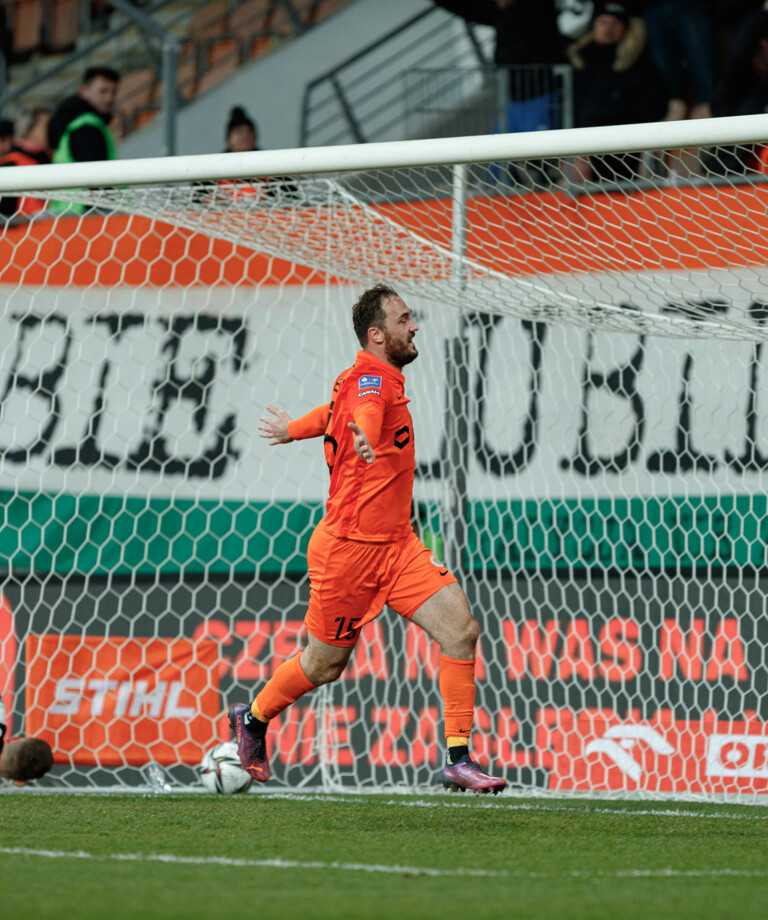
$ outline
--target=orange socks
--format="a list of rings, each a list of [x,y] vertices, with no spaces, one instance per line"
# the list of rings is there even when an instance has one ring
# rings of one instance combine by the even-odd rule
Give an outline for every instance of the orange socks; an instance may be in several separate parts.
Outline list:
[[[300,655],[296,655],[279,666],[272,677],[258,694],[251,706],[251,711],[256,718],[264,722],[268,721],[315,687],[306,676],[300,662]]]
[[[445,734],[450,746],[455,746],[462,742],[467,746],[473,724],[475,696],[475,684],[474,680],[475,660],[461,660],[448,657],[440,654],[439,688],[443,701],[444,712]]]

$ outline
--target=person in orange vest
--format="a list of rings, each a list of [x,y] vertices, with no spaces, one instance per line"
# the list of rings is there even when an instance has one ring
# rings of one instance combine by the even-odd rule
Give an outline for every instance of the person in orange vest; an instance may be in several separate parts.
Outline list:
[[[37,107],[21,114],[18,122],[19,136],[15,138],[9,152],[0,158],[0,167],[14,166],[43,165],[51,162],[51,153],[48,144],[48,125],[53,111],[48,107]],[[0,214],[6,218],[21,217],[32,218],[45,208],[45,201],[31,196],[4,196],[0,201]]]

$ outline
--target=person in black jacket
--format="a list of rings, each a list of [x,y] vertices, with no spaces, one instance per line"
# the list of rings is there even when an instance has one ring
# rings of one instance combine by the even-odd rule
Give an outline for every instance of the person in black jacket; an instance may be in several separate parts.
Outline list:
[[[657,121],[663,119],[667,106],[667,98],[662,75],[651,59],[645,46],[645,30],[642,20],[631,16],[628,7],[618,2],[607,2],[597,7],[591,31],[567,50],[574,70],[574,118],[576,127],[607,126]],[[639,156],[627,154],[590,157],[588,162],[579,162],[582,179],[601,178],[621,181],[635,176],[639,167]]]
[[[746,18],[735,36],[726,61],[723,76],[717,95],[716,115],[760,114],[768,110],[768,1],[763,7]]]
[[[551,66],[565,62],[565,41],[558,29],[557,19],[558,15],[555,0],[434,0],[439,6],[473,23],[492,26],[496,31],[495,60],[497,67],[509,69],[509,106],[506,125],[500,125],[501,130],[520,131],[559,127],[560,93],[559,83],[551,74]]]
[[[49,125],[48,134],[54,162],[88,162],[116,159],[115,144],[108,127],[113,117],[120,76],[114,69],[103,67],[92,67],[85,72],[77,93],[65,99],[55,110]]]
[[[761,8],[746,18],[734,38],[726,61],[722,78],[717,90],[714,110],[717,116],[760,114],[768,112],[768,0]],[[743,173],[757,167],[754,145],[719,147],[710,158],[710,168],[717,173]],[[764,153],[759,157],[764,160]]]

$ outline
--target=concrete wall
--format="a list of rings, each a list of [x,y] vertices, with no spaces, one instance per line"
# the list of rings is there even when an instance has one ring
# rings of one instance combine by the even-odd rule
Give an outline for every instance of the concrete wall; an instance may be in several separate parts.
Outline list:
[[[302,97],[306,85],[363,47],[423,10],[431,7],[429,0],[359,0],[310,31],[243,69],[229,80],[209,91],[179,114],[177,129],[177,153],[181,155],[216,152],[224,147],[224,129],[232,105],[244,105],[259,126],[261,146],[267,150],[298,146]],[[121,158],[156,156],[162,153],[163,125],[159,121],[126,139],[119,148]],[[455,23],[457,43],[466,43],[462,21],[439,10],[434,17],[442,16]]]

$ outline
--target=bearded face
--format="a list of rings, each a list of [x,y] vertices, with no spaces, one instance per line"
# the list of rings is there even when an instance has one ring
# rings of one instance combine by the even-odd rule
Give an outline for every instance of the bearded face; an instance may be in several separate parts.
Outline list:
[[[414,361],[418,355],[418,351],[412,340],[419,328],[406,304],[398,297],[393,297],[388,300],[384,307],[386,321],[382,329],[385,337],[384,344],[386,361],[397,367],[401,368]]]

